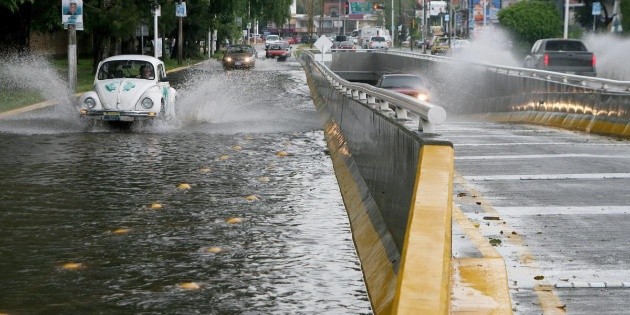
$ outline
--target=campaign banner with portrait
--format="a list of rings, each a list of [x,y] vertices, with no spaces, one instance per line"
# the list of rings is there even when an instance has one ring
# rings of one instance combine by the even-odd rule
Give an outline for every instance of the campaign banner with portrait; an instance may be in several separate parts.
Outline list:
[[[183,2],[181,3],[176,3],[176,17],[185,17],[187,16],[186,3],[187,2]]]
[[[83,0],[62,0],[62,23],[66,29],[68,25],[75,25],[77,30],[83,30],[83,15],[82,17],[83,9]]]

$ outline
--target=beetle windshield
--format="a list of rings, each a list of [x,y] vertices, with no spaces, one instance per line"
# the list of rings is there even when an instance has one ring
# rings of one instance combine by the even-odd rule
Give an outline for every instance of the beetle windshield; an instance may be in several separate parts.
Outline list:
[[[103,63],[99,69],[97,76],[98,80],[102,80],[120,78],[136,78],[153,80],[155,77],[155,70],[152,64],[146,61],[136,60],[115,60]]]

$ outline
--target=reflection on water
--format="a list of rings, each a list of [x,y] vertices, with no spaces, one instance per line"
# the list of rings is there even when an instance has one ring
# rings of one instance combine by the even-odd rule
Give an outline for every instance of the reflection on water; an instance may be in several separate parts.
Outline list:
[[[187,313],[289,313],[367,314],[371,312],[349,226],[329,157],[324,153],[325,141],[312,104],[301,92],[299,75],[282,73],[250,74],[254,83],[264,77],[282,84],[269,84],[256,95],[265,102],[233,103],[244,116],[226,109],[221,119],[191,115],[179,122],[146,130],[121,132],[85,129],[61,122],[68,119],[57,117],[58,123],[44,124],[47,111],[0,121],[0,183],[0,231],[0,313],[147,313],[164,314]],[[226,101],[222,91],[210,90],[206,94],[182,90],[183,110],[203,112],[217,100]],[[241,218],[241,223],[227,223],[228,218]],[[188,183],[191,189],[178,189],[179,183]],[[77,263],[76,268],[63,267],[68,263]],[[243,90],[246,97],[252,97],[250,90]]]

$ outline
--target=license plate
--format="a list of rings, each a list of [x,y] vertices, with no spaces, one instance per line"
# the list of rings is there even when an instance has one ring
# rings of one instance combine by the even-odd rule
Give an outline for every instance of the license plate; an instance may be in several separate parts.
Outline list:
[[[239,66],[240,64],[241,66],[241,62],[235,62],[235,65]]]
[[[103,120],[110,121],[116,121],[120,120],[120,113],[118,112],[104,112],[103,115]]]

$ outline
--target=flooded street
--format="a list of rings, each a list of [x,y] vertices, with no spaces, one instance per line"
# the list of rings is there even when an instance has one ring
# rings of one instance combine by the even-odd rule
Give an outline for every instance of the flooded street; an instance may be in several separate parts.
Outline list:
[[[81,123],[71,105],[66,104],[0,119],[0,230],[0,313],[17,314],[51,313],[236,314],[371,314],[371,310],[349,225],[324,138],[322,126],[309,94],[304,73],[293,57],[286,64],[259,58],[255,71],[223,71],[219,62],[208,61],[171,76],[179,94],[177,120],[129,130],[121,130]]]

